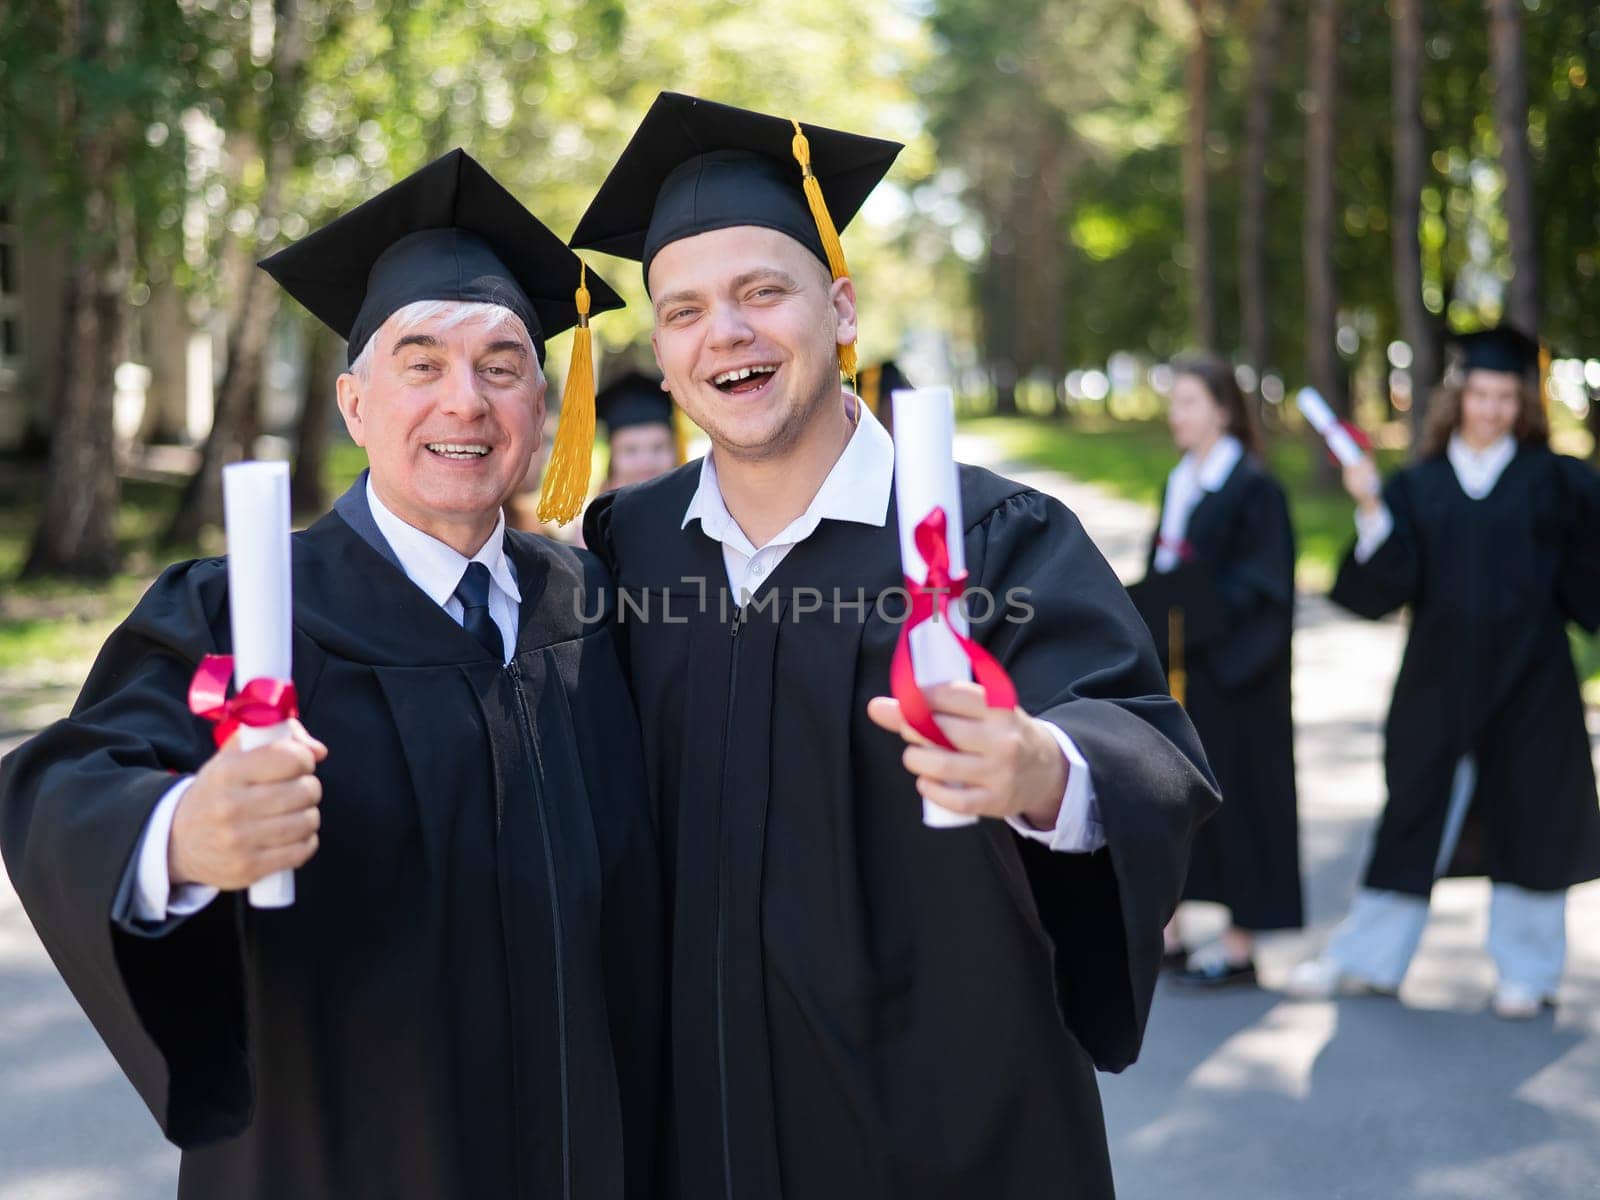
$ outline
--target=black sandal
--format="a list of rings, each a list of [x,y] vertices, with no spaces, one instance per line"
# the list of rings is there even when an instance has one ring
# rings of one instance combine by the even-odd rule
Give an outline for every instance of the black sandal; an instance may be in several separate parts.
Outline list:
[[[1239,986],[1254,986],[1258,983],[1256,968],[1252,960],[1239,965],[1219,958],[1179,971],[1174,978],[1175,982],[1185,986],[1212,989]]]

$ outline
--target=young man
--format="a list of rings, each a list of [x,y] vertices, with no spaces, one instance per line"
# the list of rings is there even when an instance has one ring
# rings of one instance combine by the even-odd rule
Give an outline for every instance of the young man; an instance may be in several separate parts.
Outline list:
[[[655,308],[654,346],[672,394],[713,443],[707,459],[595,502],[586,526],[589,544],[612,564],[629,611],[621,629],[661,817],[672,907],[672,1092],[677,1194],[686,1198],[1107,1197],[1113,1189],[1093,1063],[1117,1070],[1135,1058],[1193,829],[1217,801],[1192,727],[1166,692],[1147,634],[1117,581],[1070,513],[1051,499],[982,470],[961,468],[969,585],[996,599],[973,632],[1016,681],[1022,708],[992,711],[972,684],[933,690],[933,705],[956,751],[921,744],[885,693],[903,605],[889,435],[840,384],[840,352],[855,342],[856,299],[819,192],[846,221],[887,169],[899,146],[808,126],[710,103],[669,93],[659,98],[582,222],[574,242],[641,259]],[[961,830],[925,828],[919,794],[950,809],[995,818]]]
[[[578,259],[471,159],[457,150],[263,264],[289,291],[350,342],[351,370],[338,380],[340,411],[371,467],[327,517],[294,538],[294,680],[305,730],[263,749],[213,748],[211,730],[184,703],[198,661],[230,646],[225,561],[179,563],[163,575],[106,645],[72,713],[11,755],[0,770],[0,844],[19,895],[54,961],[169,1138],[183,1148],[179,1197],[340,1200],[356,1197],[642,1197],[653,1196],[660,997],[658,866],[635,719],[608,625],[581,620],[606,581],[590,558],[505,528],[499,510],[538,445],[544,406],[544,339],[577,321]],[[298,867],[295,904],[278,910],[248,908],[240,891],[271,871]],[[590,276],[596,308],[617,307],[615,294]]]

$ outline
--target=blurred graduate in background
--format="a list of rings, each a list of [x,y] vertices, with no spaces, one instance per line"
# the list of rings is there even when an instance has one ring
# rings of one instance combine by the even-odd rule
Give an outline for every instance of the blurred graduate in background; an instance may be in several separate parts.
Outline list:
[[[1182,898],[1223,904],[1231,920],[1219,943],[1188,955],[1175,918],[1166,932],[1166,964],[1179,969],[1179,981],[1203,988],[1255,983],[1255,933],[1303,924],[1290,685],[1295,549],[1286,496],[1262,460],[1259,431],[1229,363],[1210,355],[1175,362],[1169,425],[1182,458],[1169,476],[1145,580],[1129,589],[1162,654],[1173,693],[1186,705],[1223,794],[1223,807],[1198,831]]]
[[[1565,889],[1600,876],[1600,817],[1583,707],[1566,628],[1572,621],[1591,631],[1600,626],[1600,476],[1580,461],[1552,452],[1537,376],[1539,345],[1512,328],[1501,328],[1459,339],[1460,374],[1433,399],[1420,460],[1381,484],[1370,459],[1346,470],[1345,485],[1357,503],[1357,538],[1345,559],[1331,596],[1358,615],[1375,619],[1409,605],[1412,625],[1388,717],[1385,759],[1388,797],[1363,886],[1324,954],[1295,968],[1289,990],[1309,998],[1347,989],[1397,991],[1424,930],[1433,881],[1444,876],[1488,876],[1493,883],[1488,948],[1499,974],[1493,1010],[1506,1019],[1529,1019],[1553,1001],[1565,964]]]

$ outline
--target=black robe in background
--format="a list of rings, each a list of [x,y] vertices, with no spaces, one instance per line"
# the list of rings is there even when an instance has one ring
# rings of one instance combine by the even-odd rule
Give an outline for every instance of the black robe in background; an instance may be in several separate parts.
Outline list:
[[[1088,762],[1110,846],[1092,855],[1058,854],[993,821],[954,830],[927,829],[900,739],[869,722],[867,700],[887,692],[890,659],[902,616],[901,577],[895,511],[882,529],[828,519],[790,552],[736,619],[719,544],[682,519],[699,480],[696,464],[596,501],[585,528],[589,544],[611,565],[621,591],[618,626],[645,733],[647,765],[660,808],[671,904],[673,1112],[679,1196],[686,1200],[975,1200],[1106,1197],[1113,1191],[1094,1066],[1120,1070],[1136,1058],[1161,955],[1161,931],[1177,900],[1192,832],[1217,801],[1197,738],[1167,693],[1148,636],[1121,587],[1074,517],[1056,501],[980,469],[961,468],[969,577],[1001,601],[973,630],[1015,678],[1023,707],[1069,732]],[[1033,619],[1009,624],[1005,594],[1022,587]]]
[[[1477,501],[1465,495],[1447,458],[1441,455],[1396,473],[1383,488],[1395,529],[1365,565],[1347,554],[1331,597],[1360,616],[1378,618],[1409,604],[1412,624],[1387,721],[1385,763],[1389,795],[1366,876],[1367,886],[1426,896],[1431,888],[1456,763],[1469,753],[1477,760],[1477,785],[1448,875],[1480,875],[1533,890],[1553,892],[1600,876],[1600,811],[1582,702],[1566,629],[1570,620],[1593,632],[1600,624],[1600,477],[1576,460],[1527,444],[1519,448],[1490,493]]]
[[[653,1196],[662,1000],[658,853],[633,711],[608,624],[583,622],[606,578],[594,560],[515,531],[506,534],[522,597],[516,656],[504,667],[337,513],[293,538],[295,679],[305,726],[327,744],[320,851],[297,875],[293,907],[259,911],[227,892],[195,916],[143,934],[110,918],[145,822],[178,773],[195,771],[213,751],[211,728],[186,710],[186,687],[201,655],[229,648],[226,563],[207,559],[168,569],[106,644],[72,713],[18,749],[0,766],[0,845],[19,896],[55,964],[168,1137],[184,1150],[178,1195],[196,1200],[312,1200],[489,1198],[585,1200]]]
[[[1221,633],[1185,653],[1187,676],[1186,710],[1195,725],[1224,800],[1218,814],[1199,829],[1182,898],[1225,904],[1239,928],[1259,931],[1300,927],[1303,919],[1291,700],[1291,645],[1294,616],[1294,537],[1285,493],[1256,457],[1246,455],[1216,492],[1205,492],[1191,514],[1185,538],[1221,609]],[[1153,539],[1146,569],[1153,570],[1156,546]]]

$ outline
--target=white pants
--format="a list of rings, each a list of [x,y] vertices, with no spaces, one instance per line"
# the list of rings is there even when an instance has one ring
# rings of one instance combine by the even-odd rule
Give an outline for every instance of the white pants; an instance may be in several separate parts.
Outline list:
[[[1565,923],[1566,891],[1537,892],[1498,882],[1492,889],[1487,947],[1503,983],[1517,985],[1544,996],[1554,996],[1563,972],[1566,948]],[[1414,955],[1428,918],[1428,899],[1409,894],[1361,888],[1348,915],[1336,930],[1325,953],[1345,972],[1384,989],[1398,988]],[[1475,765],[1469,756],[1457,765],[1442,843],[1435,863],[1435,878],[1442,874],[1454,852],[1476,782]]]

